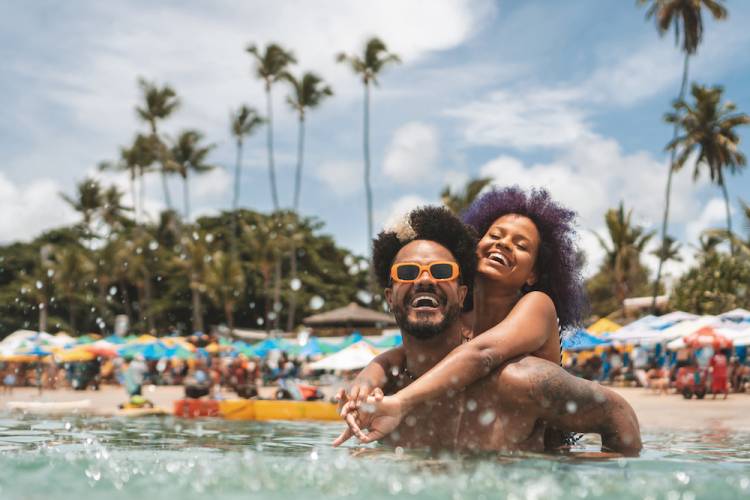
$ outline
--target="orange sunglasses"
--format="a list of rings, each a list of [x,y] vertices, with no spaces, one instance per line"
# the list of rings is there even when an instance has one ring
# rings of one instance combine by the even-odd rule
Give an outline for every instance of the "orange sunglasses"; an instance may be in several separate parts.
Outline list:
[[[421,276],[424,271],[428,271],[432,279],[436,281],[449,281],[455,279],[459,276],[459,267],[457,263],[445,261],[439,261],[423,265],[411,262],[405,262],[394,264],[391,269],[391,277],[394,282],[414,282]]]

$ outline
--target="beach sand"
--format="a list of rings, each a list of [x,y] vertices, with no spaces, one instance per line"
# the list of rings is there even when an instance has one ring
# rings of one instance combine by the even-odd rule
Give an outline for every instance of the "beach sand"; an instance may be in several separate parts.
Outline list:
[[[633,407],[643,430],[692,430],[725,429],[737,431],[750,431],[750,394],[731,394],[726,401],[719,395],[716,400],[712,400],[710,395],[703,400],[685,400],[682,396],[674,394],[664,395],[653,394],[642,388],[619,388],[612,388],[623,396]],[[0,412],[9,412],[7,402],[69,402],[90,400],[90,411],[99,414],[115,414],[118,405],[126,400],[124,388],[114,386],[102,386],[101,390],[75,391],[64,389],[44,391],[40,396],[35,388],[15,388],[12,394],[0,393]],[[145,386],[143,395],[154,402],[155,406],[171,411],[174,401],[183,397],[184,391],[183,386]],[[263,397],[272,397],[277,387],[263,387],[260,392]],[[324,389],[327,395],[333,395],[334,387]],[[235,397],[233,393],[228,392],[223,395],[228,398]]]

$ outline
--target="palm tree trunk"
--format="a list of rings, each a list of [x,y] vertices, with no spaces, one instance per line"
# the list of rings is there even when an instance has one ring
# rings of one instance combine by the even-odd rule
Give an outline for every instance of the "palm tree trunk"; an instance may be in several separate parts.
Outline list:
[[[129,321],[129,325],[133,325],[133,311],[131,301],[129,295],[128,289],[124,280],[119,281],[120,288],[122,291],[123,304]]]
[[[278,255],[275,260],[274,269],[274,280],[273,299],[274,321],[274,329],[278,331],[280,322],[281,296],[281,286],[282,262],[281,255]]]
[[[139,205],[140,209],[141,223],[144,223],[145,215],[145,172],[141,171],[139,178]]]
[[[231,255],[234,260],[237,256],[237,230],[239,213],[237,213],[240,193],[241,171],[241,164],[243,143],[241,139],[237,139],[237,145],[236,160],[234,186],[234,192],[232,204],[232,210],[231,243]]]
[[[191,285],[192,313],[192,320],[193,332],[204,331],[203,315],[202,306],[202,302],[200,293],[196,286]],[[195,274],[191,277],[191,281],[197,281]]]
[[[151,312],[152,297],[153,297],[150,271],[146,268],[144,268],[143,275],[144,286],[143,287],[144,294],[143,295],[143,303],[141,309],[141,315],[146,321],[147,327],[150,333],[154,334],[156,330],[155,324],[155,320]]]
[[[264,267],[261,271],[263,276],[264,290],[264,324],[266,332],[270,334],[271,326],[269,319],[270,299],[269,289],[270,287],[270,272],[266,263]]]
[[[75,313],[74,301],[71,299],[69,303],[69,326],[71,330],[71,334],[75,336],[76,332]]]
[[[230,332],[234,331],[233,305],[230,301],[224,302],[224,310],[228,328],[229,328]]]
[[[183,189],[184,215],[186,223],[189,219],[190,212],[189,193],[189,184],[188,177],[186,174],[183,180]]]
[[[665,207],[661,230],[662,252],[660,253],[658,266],[652,294],[652,303],[651,305],[652,313],[656,313],[656,298],[659,292],[661,276],[666,254],[665,247],[667,244],[667,235],[671,193],[672,178],[674,173],[674,169],[676,157],[676,149],[672,148],[670,155],[670,159],[665,198]],[[678,101],[684,100],[687,87],[690,54],[686,52],[684,58],[683,73],[680,90],[678,97]],[[679,135],[679,124],[676,120],[673,130],[673,140]]]
[[[48,316],[48,300],[44,300],[38,305],[39,309],[39,332],[47,332]]]
[[[299,123],[297,168],[295,178],[294,207],[295,216],[298,213],[301,184],[301,175],[303,163],[304,139],[304,116],[300,115]],[[289,309],[287,319],[286,331],[292,331],[294,327],[295,322],[297,295],[298,290],[292,288],[290,292]],[[296,245],[294,236],[293,234],[291,239],[290,270],[290,276],[293,283],[297,279],[297,260]]]
[[[172,211],[172,207],[171,198],[168,187],[167,183],[167,179],[166,172],[163,165],[161,166],[160,173],[164,194],[165,202],[166,206],[169,211]]]
[[[722,177],[719,177],[719,184],[722,190],[723,195],[725,202],[726,213],[727,227],[727,233],[729,237],[730,245],[730,252],[733,257],[735,253],[734,238],[732,232],[731,209],[730,204],[730,200],[727,187]]]
[[[273,208],[276,212],[279,208],[279,204],[276,183],[273,149],[273,123],[272,104],[271,87],[269,83],[266,84],[267,102],[267,117],[268,121],[267,130],[267,146],[268,154],[269,174]]]
[[[293,204],[294,211],[297,212],[299,208],[299,203],[301,187],[301,176],[303,164],[304,138],[304,118],[301,114],[299,119],[298,136],[297,166],[295,174],[294,199]]]
[[[365,85],[364,107],[363,140],[364,160],[365,164],[364,173],[364,181],[366,198],[367,218],[367,248],[370,249],[373,236],[373,207],[372,192],[370,180],[370,173],[371,169],[370,162],[369,137],[369,104],[370,98],[369,85],[366,80]],[[374,274],[371,249],[369,252],[369,269],[368,273],[369,287],[371,292],[375,292],[375,287]]]
[[[138,224],[139,220],[139,209],[136,198],[135,177],[134,171],[130,176],[130,189],[133,207],[135,223]]]

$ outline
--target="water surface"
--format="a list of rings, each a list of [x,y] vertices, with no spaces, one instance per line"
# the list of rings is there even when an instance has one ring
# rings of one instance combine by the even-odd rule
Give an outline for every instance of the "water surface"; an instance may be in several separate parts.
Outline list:
[[[0,499],[92,498],[129,499],[156,496],[161,499],[211,498],[215,499],[280,498],[383,498],[391,495],[418,498],[603,498],[607,497],[669,499],[750,497],[750,434],[716,430],[698,433],[644,433],[644,452],[640,458],[596,461],[564,456],[514,455],[489,455],[470,457],[451,455],[431,457],[419,452],[405,452],[376,446],[333,449],[328,445],[341,429],[338,423],[266,422],[240,422],[162,418],[122,419],[85,417],[49,418],[30,416],[0,415]],[[596,449],[595,439],[585,439],[579,450]]]

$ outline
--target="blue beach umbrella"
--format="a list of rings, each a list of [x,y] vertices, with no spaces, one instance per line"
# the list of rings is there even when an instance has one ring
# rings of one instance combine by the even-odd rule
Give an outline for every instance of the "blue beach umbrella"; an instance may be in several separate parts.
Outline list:
[[[612,342],[592,335],[581,329],[576,331],[572,334],[563,338],[562,345],[562,349],[568,351],[583,351],[592,350],[599,346],[608,345]]]

